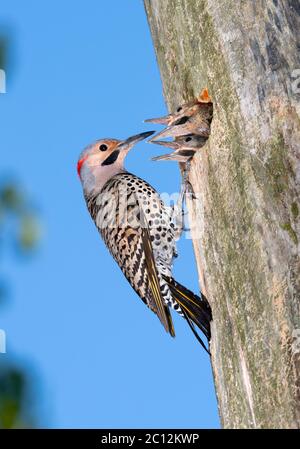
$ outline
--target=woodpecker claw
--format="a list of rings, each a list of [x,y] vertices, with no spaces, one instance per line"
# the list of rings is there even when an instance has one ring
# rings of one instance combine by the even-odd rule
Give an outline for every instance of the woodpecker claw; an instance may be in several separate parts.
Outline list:
[[[184,187],[185,193],[185,197],[186,199],[188,195],[191,195],[191,199],[194,200],[198,198],[196,196],[194,190],[190,181],[186,180],[185,183]]]

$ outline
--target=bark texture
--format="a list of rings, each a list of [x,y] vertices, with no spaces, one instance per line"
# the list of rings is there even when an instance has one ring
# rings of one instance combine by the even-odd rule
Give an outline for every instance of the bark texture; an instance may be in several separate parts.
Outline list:
[[[194,224],[194,243],[200,282],[210,301],[213,312],[212,339],[211,344],[213,369],[222,425],[226,428],[300,428],[300,277],[299,242],[300,124],[299,120],[300,104],[300,56],[300,1],[294,0],[144,0],[161,74],[165,99],[170,110],[197,96],[202,88],[207,86],[214,102],[214,115],[209,142],[193,160],[190,180],[199,198],[188,205]]]

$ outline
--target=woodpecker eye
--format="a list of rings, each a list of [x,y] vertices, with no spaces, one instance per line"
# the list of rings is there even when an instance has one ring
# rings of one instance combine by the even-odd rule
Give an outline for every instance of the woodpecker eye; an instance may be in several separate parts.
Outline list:
[[[99,150],[102,151],[106,151],[107,149],[108,148],[106,144],[102,144],[99,146]]]
[[[189,117],[186,116],[182,117],[172,124],[176,126],[177,125],[182,125],[186,123],[189,119]]]
[[[178,106],[177,112],[180,112],[182,109],[181,105],[179,108]]]
[[[192,140],[192,137],[187,137],[185,140],[185,142],[188,142]]]

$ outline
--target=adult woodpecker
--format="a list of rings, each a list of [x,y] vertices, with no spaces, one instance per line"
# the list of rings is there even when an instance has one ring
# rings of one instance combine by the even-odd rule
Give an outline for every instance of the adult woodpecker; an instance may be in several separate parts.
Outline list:
[[[158,193],[144,180],[126,171],[124,167],[124,160],[130,149],[137,143],[153,134],[153,130],[139,134],[122,141],[115,139],[104,139],[98,140],[84,149],[79,158],[77,166],[79,176],[82,184],[84,196],[90,214],[108,249],[132,287],[144,302],[159,318],[165,329],[171,336],[175,336],[174,328],[170,312],[170,308],[175,310],[186,319],[194,334],[205,349],[205,345],[197,333],[194,325],[198,326],[207,338],[210,339],[210,331],[211,311],[208,303],[204,295],[197,296],[174,280],[172,276],[172,267],[173,259],[176,255],[176,245],[175,241],[180,232],[176,227],[173,210],[162,202]]]

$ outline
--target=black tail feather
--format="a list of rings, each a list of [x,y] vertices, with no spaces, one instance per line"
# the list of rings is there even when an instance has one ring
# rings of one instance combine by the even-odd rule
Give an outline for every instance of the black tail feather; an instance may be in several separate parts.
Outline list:
[[[205,296],[202,293],[200,297],[196,295],[188,289],[177,282],[172,278],[164,276],[164,280],[165,279],[175,300],[179,304],[186,319],[192,331],[200,343],[201,345],[205,347],[201,339],[198,335],[195,329],[194,324],[196,324],[206,337],[209,341],[211,336],[210,329],[210,323],[212,320],[211,308]]]
[[[189,317],[184,309],[183,310],[183,314],[192,332],[200,344],[209,355],[211,355],[210,351],[208,350],[200,336],[198,334],[193,323]]]

